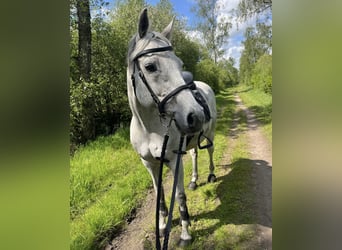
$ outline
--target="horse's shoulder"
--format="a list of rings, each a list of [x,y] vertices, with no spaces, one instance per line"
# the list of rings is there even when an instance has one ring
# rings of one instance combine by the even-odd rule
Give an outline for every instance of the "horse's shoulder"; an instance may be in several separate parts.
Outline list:
[[[203,94],[207,95],[205,96],[214,95],[214,93],[212,89],[207,83],[200,81],[194,81],[195,84],[197,88],[201,90]]]

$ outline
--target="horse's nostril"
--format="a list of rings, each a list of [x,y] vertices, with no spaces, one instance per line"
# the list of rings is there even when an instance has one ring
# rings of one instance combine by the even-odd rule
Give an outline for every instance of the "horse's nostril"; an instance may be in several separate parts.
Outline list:
[[[187,120],[189,127],[194,127],[195,125],[195,118],[193,113],[190,113],[187,118]]]

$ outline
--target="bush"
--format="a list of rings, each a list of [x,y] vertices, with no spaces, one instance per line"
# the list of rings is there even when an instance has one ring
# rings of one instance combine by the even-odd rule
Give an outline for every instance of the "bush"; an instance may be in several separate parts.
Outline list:
[[[215,93],[218,93],[220,89],[219,84],[219,69],[212,60],[208,59],[201,60],[196,66],[195,76],[195,80],[202,81],[208,84],[213,89]]]
[[[119,127],[120,123],[125,123],[129,121],[130,115],[129,107],[126,93],[122,94],[123,91],[118,91],[118,86],[105,80],[103,80],[97,83],[81,81],[76,82],[71,79],[70,84],[70,130],[71,152],[73,152],[74,148],[79,144],[85,143],[88,140],[93,140],[99,135],[107,135],[114,132],[115,129]]]
[[[254,88],[257,88],[262,90],[266,93],[272,94],[272,56],[270,55],[264,54],[266,55],[261,56],[255,65],[255,66],[252,72],[251,82]]]

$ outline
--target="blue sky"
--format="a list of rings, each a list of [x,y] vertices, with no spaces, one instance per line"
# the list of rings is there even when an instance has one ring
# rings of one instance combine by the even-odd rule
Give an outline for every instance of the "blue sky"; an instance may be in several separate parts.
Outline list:
[[[195,2],[194,0],[171,0],[172,5],[173,4],[175,12],[187,18],[188,24],[190,26],[195,24],[196,18],[193,12],[191,12],[191,9]],[[147,3],[152,5],[156,5],[159,1],[160,0],[147,0]]]
[[[243,34],[246,28],[255,24],[255,18],[253,18],[243,24],[239,24],[238,29],[236,23],[232,20],[233,27],[230,31],[230,36],[227,43],[223,46],[226,50],[224,57],[228,59],[229,57],[233,57],[235,60],[235,67],[239,67],[239,62],[243,46],[242,42],[244,38]],[[196,22],[196,18],[195,14],[190,9],[196,4],[195,0],[170,0],[173,5],[175,12],[181,16],[186,18],[189,27],[193,27]],[[217,0],[223,6],[220,14],[226,17],[231,18],[230,11],[238,6],[239,0]],[[160,1],[158,0],[146,0],[147,4],[154,5]],[[110,2],[110,7],[112,7],[115,0],[106,0]]]

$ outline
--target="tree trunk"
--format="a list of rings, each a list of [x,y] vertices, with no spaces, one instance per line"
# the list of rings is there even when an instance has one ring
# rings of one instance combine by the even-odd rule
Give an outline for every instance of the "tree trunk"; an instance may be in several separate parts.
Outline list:
[[[78,27],[79,38],[78,49],[78,60],[80,73],[80,77],[88,81],[90,80],[91,64],[91,28],[90,11],[89,0],[77,0],[77,5]]]

